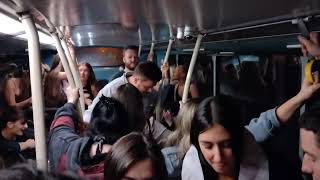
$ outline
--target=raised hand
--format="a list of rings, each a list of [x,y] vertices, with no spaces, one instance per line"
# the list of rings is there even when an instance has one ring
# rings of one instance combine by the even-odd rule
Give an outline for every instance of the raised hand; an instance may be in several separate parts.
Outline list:
[[[310,35],[310,40],[307,39],[302,36],[298,36],[298,39],[301,45],[302,52],[304,56],[312,55],[313,56],[317,58],[315,59],[320,59],[320,53],[319,38],[319,34],[315,32],[311,32]]]
[[[79,89],[77,88],[71,88],[69,85],[66,90],[66,92],[68,103],[72,103],[75,104],[79,97]]]

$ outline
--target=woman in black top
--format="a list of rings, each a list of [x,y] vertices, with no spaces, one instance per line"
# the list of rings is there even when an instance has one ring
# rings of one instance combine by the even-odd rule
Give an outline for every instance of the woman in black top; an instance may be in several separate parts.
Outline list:
[[[92,66],[88,63],[82,63],[77,67],[79,68],[80,78],[83,88],[85,101],[85,108],[87,109],[89,105],[91,105],[92,102],[95,96],[97,95],[98,91],[97,87],[96,86],[96,80],[94,72]]]

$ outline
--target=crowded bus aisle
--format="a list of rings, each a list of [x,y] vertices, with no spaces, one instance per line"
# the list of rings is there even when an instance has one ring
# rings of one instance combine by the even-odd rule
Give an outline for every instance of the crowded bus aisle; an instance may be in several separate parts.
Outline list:
[[[222,180],[255,180],[280,179],[284,177],[300,180],[306,174],[315,180],[320,179],[320,122],[319,118],[320,108],[315,105],[320,90],[319,71],[312,72],[311,77],[291,79],[288,86],[293,87],[286,91],[281,84],[287,80],[280,75],[290,74],[289,70],[284,73],[280,68],[291,68],[297,78],[301,70],[293,70],[302,64],[298,56],[288,58],[284,61],[277,60],[280,56],[263,57],[256,55],[222,57],[219,63],[204,54],[199,55],[199,61],[193,65],[189,55],[181,54],[177,51],[165,62],[156,57],[157,53],[143,51],[144,57],[139,54],[139,47],[128,44],[121,49],[115,48],[119,56],[116,60],[121,63],[107,64],[107,67],[124,66],[121,70],[112,74],[103,74],[105,80],[110,81],[104,86],[98,89],[98,75],[96,70],[99,66],[88,57],[78,57],[79,62],[76,67],[84,97],[80,96],[80,87],[72,87],[62,62],[63,58],[52,54],[51,61],[42,66],[42,87],[44,96],[48,160],[49,172],[42,173],[34,167],[36,144],[33,129],[34,121],[32,114],[33,106],[30,81],[30,70],[19,65],[9,63],[1,65],[0,128],[0,179],[24,179],[29,172],[33,178],[121,180],[164,180],[168,179],[197,180],[217,179]],[[298,36],[303,55],[315,58],[315,63],[320,57],[319,34],[312,32],[309,39]],[[272,143],[285,131],[288,142],[293,142],[291,152],[285,152],[285,148],[278,148]],[[304,152],[302,160],[299,159],[297,143],[299,134],[301,147]],[[86,102],[83,115],[78,106],[80,97]],[[293,161],[277,159],[282,153],[292,157]],[[297,112],[306,102],[306,110],[301,115]],[[195,67],[193,74],[188,74],[188,67]],[[280,165],[291,166],[279,170]]]

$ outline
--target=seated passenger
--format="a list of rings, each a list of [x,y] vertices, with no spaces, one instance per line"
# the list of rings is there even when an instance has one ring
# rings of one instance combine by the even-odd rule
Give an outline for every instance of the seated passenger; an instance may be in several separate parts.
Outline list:
[[[191,124],[197,107],[200,101],[196,99],[192,99],[184,103],[181,108],[175,120],[175,123],[177,128],[168,138],[166,143],[166,147],[161,150],[164,156],[167,170],[170,179],[181,179],[182,161],[186,153],[189,149],[191,145],[190,140],[190,136]]]
[[[0,128],[1,132],[0,137],[0,154],[4,159],[5,166],[9,166],[15,163],[24,161],[26,159],[30,158],[34,158],[34,157],[27,156],[35,153],[30,153],[30,151],[34,151],[35,143],[34,139],[29,139],[25,136],[24,131],[28,128],[27,121],[25,120],[23,112],[20,110],[8,107],[5,111],[4,110],[0,117]]]
[[[317,83],[312,85],[304,81],[300,91],[297,95],[287,101],[277,108],[269,110],[261,114],[259,118],[251,120],[250,124],[244,128],[241,128],[241,122],[238,120],[240,116],[236,113],[237,108],[233,108],[234,101],[222,96],[206,98],[199,106],[192,124],[190,136],[192,145],[186,155],[183,163],[182,176],[182,180],[197,179],[219,179],[223,178],[234,179],[256,179],[258,180],[269,179],[268,164],[266,159],[263,155],[263,152],[256,142],[260,143],[266,140],[278,130],[282,124],[286,124],[297,109],[302,105],[304,101],[310,98],[314,92],[320,88],[320,84]]]
[[[46,76],[44,88],[44,93],[45,103],[46,107],[59,107],[63,105],[67,100],[64,90],[64,83],[67,79],[66,74],[63,70],[62,64],[58,55],[55,55],[54,58],[52,66],[50,71]]]
[[[89,105],[91,105],[92,102],[95,96],[97,95],[98,91],[96,84],[97,83],[94,72],[91,65],[88,63],[82,63],[78,65],[80,75],[80,79],[83,87],[85,103],[85,109],[87,109]]]
[[[48,154],[52,171],[61,172],[67,171],[75,173],[81,176],[86,176],[90,179],[92,178],[103,179],[103,161],[105,158],[105,153],[108,152],[112,144],[116,142],[119,138],[137,129],[138,123],[134,123],[130,121],[140,122],[144,121],[133,118],[137,116],[127,113],[132,111],[128,109],[133,107],[124,107],[118,100],[109,97],[101,96],[99,101],[93,109],[91,122],[90,122],[88,131],[85,136],[80,136],[75,132],[78,132],[80,128],[80,123],[76,113],[75,104],[79,96],[77,89],[68,88],[67,93],[68,103],[67,103],[57,111],[55,120],[53,122],[50,129],[49,140],[49,152]],[[122,96],[122,93],[128,91],[120,91],[127,88],[124,84],[119,91],[118,96]],[[133,117],[128,118],[128,114]],[[133,99],[134,97],[129,97]],[[142,106],[142,104],[137,105]]]
[[[118,140],[112,147],[107,156],[105,162],[105,172],[104,170],[105,179],[116,180],[167,180],[167,174],[165,165],[164,160],[159,147],[155,143],[154,141],[146,136],[139,133],[134,132],[127,135]]]
[[[4,92],[4,97],[8,105],[15,108],[22,108],[24,109],[29,107],[32,106],[31,91],[30,78],[29,73],[23,71],[21,67],[19,68],[17,67],[15,71],[12,73],[11,77],[8,77],[5,82]]]
[[[128,46],[123,49],[123,61],[125,68],[121,70],[115,74],[111,77],[110,81],[112,81],[117,78],[121,77],[124,73],[133,72],[136,67],[137,66],[139,62],[138,51],[138,47],[136,46]]]

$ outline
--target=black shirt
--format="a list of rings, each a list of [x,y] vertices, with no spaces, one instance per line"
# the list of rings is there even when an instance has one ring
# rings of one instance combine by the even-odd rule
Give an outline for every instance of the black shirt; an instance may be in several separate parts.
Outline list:
[[[20,147],[19,142],[5,139],[2,135],[2,133],[0,133],[0,154],[4,161],[6,167],[7,167],[17,162],[21,162],[25,159],[24,158],[20,151]]]
[[[2,135],[2,133],[0,133],[0,155],[3,159],[6,167],[10,166],[18,162],[22,162],[26,160],[27,159],[35,159],[35,149],[27,149],[23,151],[21,151],[19,143],[21,142],[25,142],[28,139],[33,139],[33,130],[28,128],[25,132],[24,135],[20,136],[17,137],[16,140],[9,140],[5,139]]]

